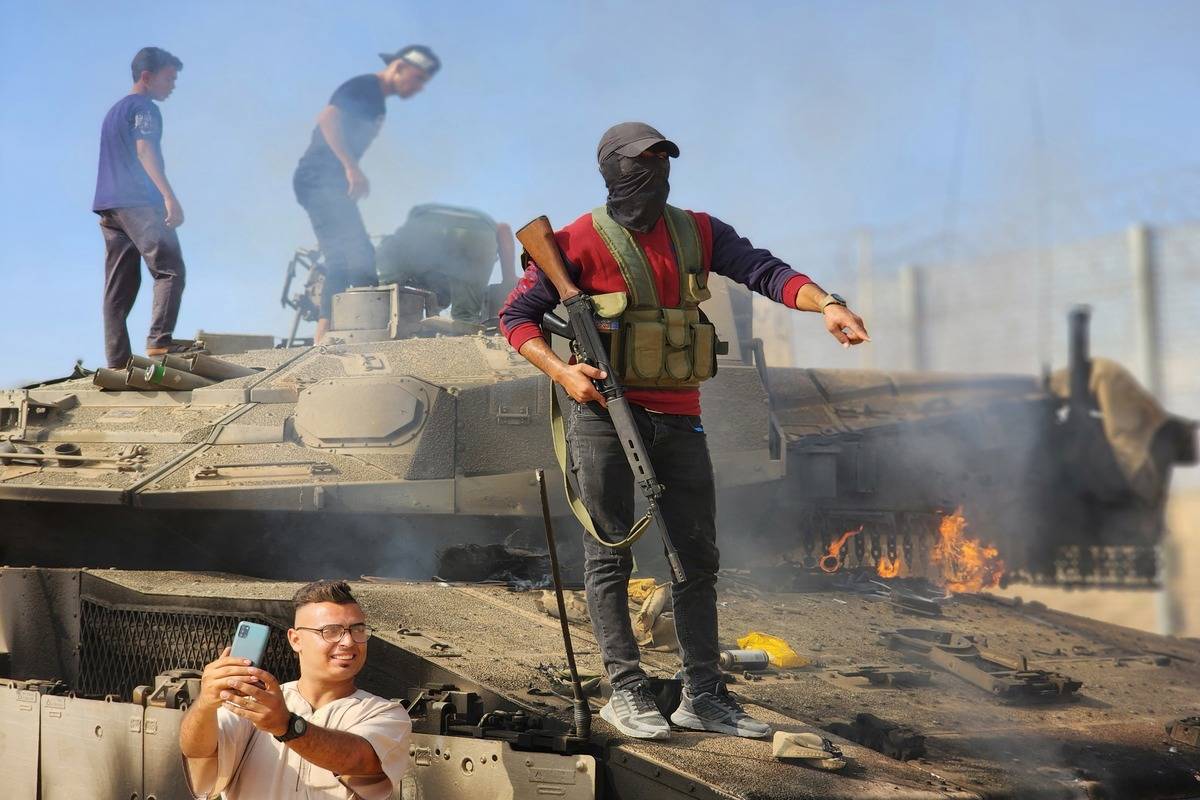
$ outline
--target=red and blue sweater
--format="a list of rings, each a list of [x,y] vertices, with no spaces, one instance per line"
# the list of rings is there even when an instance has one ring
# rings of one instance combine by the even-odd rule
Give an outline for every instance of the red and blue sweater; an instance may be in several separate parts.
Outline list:
[[[795,308],[798,289],[812,281],[764,249],[756,248],[729,225],[705,213],[688,211],[697,222],[701,238],[704,262],[708,269],[788,307]],[[583,292],[592,295],[628,290],[616,260],[595,229],[589,212],[556,233],[556,239],[566,259],[569,276]],[[531,260],[516,288],[511,292],[499,314],[501,332],[517,351],[530,339],[542,336],[541,321],[545,313],[554,309],[560,301],[557,292],[545,274]],[[659,300],[666,307],[677,307],[680,301],[679,273],[665,220],[661,218],[649,233],[633,232],[634,238],[643,249],[654,275]],[[628,388],[625,393],[628,400],[649,410],[671,414],[700,415],[700,393],[698,388]]]

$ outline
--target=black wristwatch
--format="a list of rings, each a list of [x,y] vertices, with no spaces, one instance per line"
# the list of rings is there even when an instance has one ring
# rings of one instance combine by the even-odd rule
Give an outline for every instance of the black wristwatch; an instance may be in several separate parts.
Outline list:
[[[847,301],[841,296],[835,293],[830,293],[825,295],[820,304],[820,311],[824,311],[829,305],[839,305],[845,307],[847,306]]]
[[[307,721],[299,715],[293,712],[290,715],[287,729],[284,734],[273,736],[277,741],[285,743],[303,736],[307,733],[308,727]]]

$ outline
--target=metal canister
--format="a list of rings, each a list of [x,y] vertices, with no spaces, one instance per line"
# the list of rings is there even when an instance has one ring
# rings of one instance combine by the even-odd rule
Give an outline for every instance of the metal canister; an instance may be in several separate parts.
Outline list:
[[[206,354],[196,354],[190,360],[192,373],[215,381],[219,381],[253,375],[260,371],[258,368],[249,367],[222,360]]]
[[[146,382],[155,385],[155,388],[161,388],[169,390],[190,390],[212,385],[215,381],[161,364],[154,364],[146,369],[143,376]]]
[[[142,371],[149,367],[154,365],[157,362],[151,358],[134,354],[130,356],[129,360],[127,361],[126,368],[132,367]]]
[[[734,649],[722,651],[719,656],[720,667],[727,670],[752,671],[766,670],[769,665],[769,654],[763,649]]]

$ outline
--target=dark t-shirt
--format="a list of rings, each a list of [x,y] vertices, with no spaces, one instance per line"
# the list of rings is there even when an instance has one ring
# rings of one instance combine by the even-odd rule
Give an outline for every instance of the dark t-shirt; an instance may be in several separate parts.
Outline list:
[[[157,104],[144,95],[133,93],[121,99],[109,111],[102,124],[97,180],[93,208],[96,212],[117,208],[163,205],[163,197],[146,172],[137,156],[136,144],[141,138],[160,144],[162,133],[162,117]]]
[[[385,98],[377,76],[373,74],[364,74],[346,81],[331,96],[329,103],[340,111],[344,143],[350,155],[357,160],[363,155],[379,131],[386,113]],[[346,186],[344,167],[331,150],[318,124],[314,129],[309,147],[300,160],[295,175],[295,183],[299,186]]]

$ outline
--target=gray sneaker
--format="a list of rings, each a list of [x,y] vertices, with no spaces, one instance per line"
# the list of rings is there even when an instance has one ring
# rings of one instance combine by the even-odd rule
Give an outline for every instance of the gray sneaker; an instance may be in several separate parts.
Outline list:
[[[671,731],[666,720],[659,711],[652,695],[644,686],[638,685],[628,689],[615,689],[608,703],[600,711],[600,716],[627,736],[643,739],[667,739]]]
[[[704,692],[693,697],[685,690],[682,694],[679,707],[671,714],[671,722],[682,728],[709,731],[749,738],[765,738],[773,732],[769,725],[746,714],[740,705],[722,686],[715,692]]]

